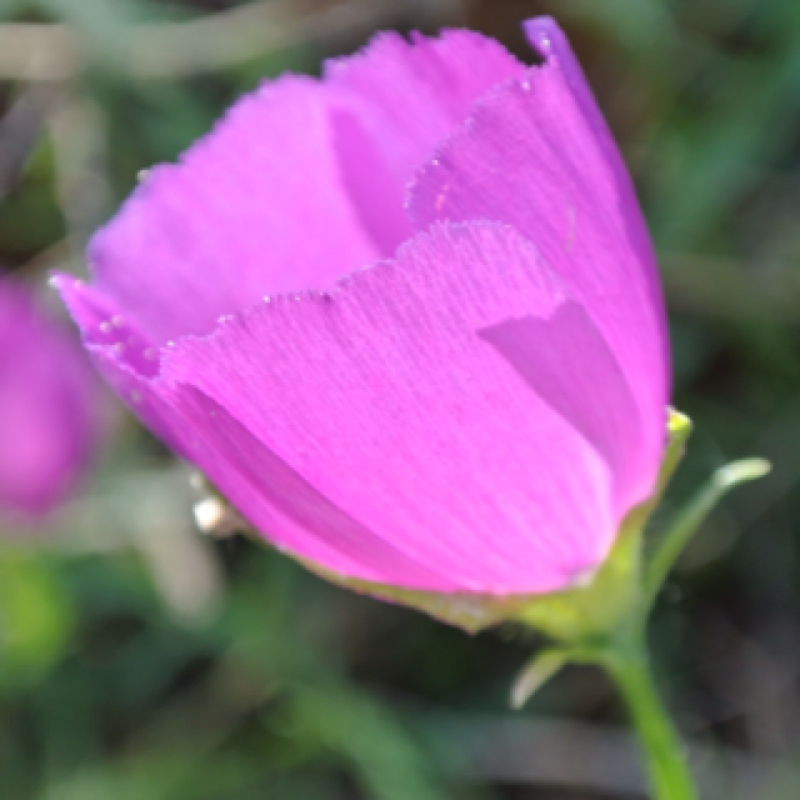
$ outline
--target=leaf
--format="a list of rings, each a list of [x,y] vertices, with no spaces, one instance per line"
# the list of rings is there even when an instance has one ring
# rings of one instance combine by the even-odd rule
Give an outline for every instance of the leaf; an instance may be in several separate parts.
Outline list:
[[[65,600],[62,589],[45,558],[10,547],[4,547],[0,552],[0,682],[35,681],[59,658],[71,632],[72,608]]]
[[[645,588],[648,602],[652,603],[668,574],[709,513],[730,490],[739,485],[762,477],[770,471],[771,467],[768,461],[760,458],[750,458],[729,464],[715,471],[710,481],[678,515],[675,521],[666,533],[662,535],[659,545],[646,567]]]
[[[530,697],[536,692],[568,662],[569,653],[560,649],[546,649],[536,654],[528,663],[519,674],[512,685],[510,703],[514,710],[520,710]]]

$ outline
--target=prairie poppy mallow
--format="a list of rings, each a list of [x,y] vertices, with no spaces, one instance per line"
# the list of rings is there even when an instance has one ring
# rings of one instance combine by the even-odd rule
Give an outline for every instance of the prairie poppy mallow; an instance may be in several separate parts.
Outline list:
[[[524,30],[543,63],[527,67],[496,42],[472,31],[450,30],[435,38],[379,34],[360,54],[327,62],[321,80],[288,74],[243,97],[177,164],[152,168],[116,216],[95,235],[90,247],[91,283],[60,275],[55,280],[100,370],[148,427],[203,471],[249,523],[279,548],[331,574],[404,589],[498,595],[542,593],[569,587],[604,561],[627,513],[653,495],[664,450],[669,381],[663,304],[653,252],[629,176],[565,36],[550,18],[528,21]]]
[[[73,492],[99,444],[102,425],[100,386],[79,344],[69,330],[51,317],[37,300],[33,289],[9,278],[0,278],[0,524],[26,525],[37,521],[51,512]]]

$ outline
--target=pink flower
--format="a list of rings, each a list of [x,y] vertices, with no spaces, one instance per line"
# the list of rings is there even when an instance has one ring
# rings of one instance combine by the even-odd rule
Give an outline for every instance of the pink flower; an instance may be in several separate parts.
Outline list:
[[[30,522],[51,511],[76,488],[76,481],[85,469],[98,444],[100,388],[78,343],[37,305],[31,290],[8,279],[0,279],[0,516],[15,523]]]
[[[175,165],[156,167],[91,245],[92,284],[60,278],[61,290],[100,369],[148,426],[207,474],[245,517],[279,548],[340,575],[407,588],[501,594],[543,592],[565,587],[603,561],[626,514],[653,492],[665,441],[668,357],[662,301],[653,254],[628,175],[567,42],[552,19],[529,21],[526,32],[545,64],[527,68],[494,41],[468,31],[447,31],[438,39],[380,34],[361,54],[327,63],[323,80],[287,75],[242,98],[218,125]]]

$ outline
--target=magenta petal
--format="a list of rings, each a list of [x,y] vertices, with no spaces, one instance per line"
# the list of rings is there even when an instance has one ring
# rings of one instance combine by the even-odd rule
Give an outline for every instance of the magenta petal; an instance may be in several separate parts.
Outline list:
[[[525,67],[497,42],[470,31],[450,30],[435,39],[414,35],[411,43],[395,33],[379,34],[364,51],[354,56],[326,62],[325,81],[330,91],[333,110],[332,121],[345,184],[362,220],[385,255],[391,255],[399,244],[412,234],[404,209],[407,188],[415,173],[443,140],[466,118],[473,103],[485,92],[498,83],[524,74]]]
[[[228,421],[220,427],[209,410],[192,412],[200,442],[190,455],[268,538],[295,554],[352,577],[418,589],[511,592],[545,591],[566,586],[605,557],[623,512],[614,499],[614,475],[597,432],[596,415],[604,414],[611,429],[623,435],[632,403],[614,365],[599,385],[586,385],[596,374],[581,371],[581,363],[609,363],[603,341],[530,245],[510,228],[479,225],[437,228],[402,248],[397,260],[355,275],[331,295],[279,298],[228,322],[210,337],[185,339],[164,357],[162,381],[176,392],[189,384],[236,421],[236,434]],[[238,476],[245,470],[263,483],[260,501],[237,499]],[[280,466],[266,466],[246,438],[258,439]],[[523,374],[513,360],[538,350],[540,363]],[[296,509],[293,523],[264,509],[278,502]],[[574,347],[575,354],[559,361],[543,353],[552,345]],[[223,454],[202,450],[208,437],[229,437]],[[317,529],[295,525],[300,513],[326,522]],[[384,552],[390,546],[403,556],[387,559]],[[593,408],[578,397],[592,391]]]
[[[441,585],[445,579],[437,572],[438,565],[428,566],[405,553],[392,541],[370,530],[326,497],[212,399],[191,386],[180,384],[169,389],[162,384],[154,384],[150,387],[162,391],[161,420],[173,415],[172,435],[179,440],[177,450],[201,466],[213,483],[224,491],[227,498],[263,531],[272,543],[344,575],[356,575],[376,580],[385,575],[399,576],[413,585]]]
[[[639,501],[652,489],[664,442],[664,416],[668,393],[667,347],[663,307],[652,250],[628,175],[565,38],[551,19],[532,21],[527,28],[546,60],[543,66],[531,69],[525,79],[513,81],[482,100],[470,118],[420,173],[410,199],[410,215],[417,230],[439,220],[491,219],[512,224],[535,245],[544,263],[564,279],[578,303],[588,311],[629,383],[644,422],[641,459],[643,471],[639,484]]]
[[[98,290],[106,294],[158,344],[186,333],[209,332],[219,316],[241,309],[275,292],[328,287],[337,277],[374,261],[379,254],[351,206],[341,179],[324,87],[308,78],[285,77],[241,99],[211,133],[185,153],[180,164],[153,168],[116,217],[94,236],[89,252]]]
[[[433,583],[440,579],[433,571],[413,560],[342,512],[275,455],[219,405],[196,388],[183,383],[170,384],[157,376],[157,366],[165,351],[155,361],[150,355],[143,359],[141,354],[155,352],[93,288],[66,276],[59,276],[54,282],[82,331],[87,348],[104,377],[144,422],[183,457],[200,465],[214,484],[224,490],[227,497],[278,544],[290,546],[295,554],[311,554],[320,562],[345,574],[363,574],[364,562],[377,563],[393,574],[413,575],[416,582]]]
[[[156,168],[91,245],[96,279],[92,286],[61,278],[60,288],[100,369],[141,418],[180,454],[197,464],[250,522],[278,547],[339,575],[402,588],[503,594],[547,592],[569,586],[604,560],[626,514],[653,492],[664,444],[668,385],[665,322],[652,251],[627,173],[577,64],[556,24],[544,18],[526,25],[545,65],[526,69],[497,44],[470,32],[448,32],[437,40],[380,35],[362,54],[327,65],[323,82],[287,76],[247,97],[176,166]],[[396,259],[364,267],[396,252]]]
[[[610,468],[613,482],[613,508],[618,519],[652,492],[652,466],[647,459],[648,454],[643,446],[647,440],[644,422],[620,367],[588,313],[573,300],[567,300],[547,319],[538,319],[532,316],[508,320],[480,331],[479,335],[496,349],[518,373],[554,410],[562,415],[602,456]]]
[[[68,275],[57,275],[50,281],[61,294],[63,300],[81,331],[85,345],[96,366],[115,391],[148,427],[165,441],[172,448],[185,455],[180,434],[181,427],[173,412],[160,400],[156,391],[162,351],[146,339],[134,326],[128,318],[122,316],[112,302],[93,287]]]
[[[50,511],[72,491],[98,445],[102,426],[99,387],[78,344],[40,308],[29,289],[2,279],[0,283],[0,514],[34,518]]]

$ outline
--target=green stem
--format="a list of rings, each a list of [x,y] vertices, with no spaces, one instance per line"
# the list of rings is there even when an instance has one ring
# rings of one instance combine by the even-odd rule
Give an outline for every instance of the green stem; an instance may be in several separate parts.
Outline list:
[[[604,665],[614,679],[624,698],[647,761],[654,800],[696,800],[696,794],[681,743],[667,715],[656,691],[647,657],[640,638],[636,637],[629,645],[616,651],[604,661]]]

